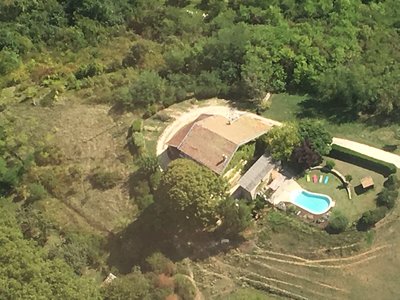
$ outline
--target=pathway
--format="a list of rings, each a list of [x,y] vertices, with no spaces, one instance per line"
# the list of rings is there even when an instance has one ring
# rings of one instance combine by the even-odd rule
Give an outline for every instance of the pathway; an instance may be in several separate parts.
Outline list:
[[[208,114],[221,115],[228,118],[233,113],[237,116],[245,114],[263,121],[271,125],[280,125],[281,123],[272,119],[268,119],[253,113],[238,110],[230,106],[228,101],[224,100],[220,100],[220,105],[215,105],[213,101],[214,105],[199,107],[194,107],[190,110],[177,115],[175,121],[168,126],[161,135],[157,144],[157,155],[161,155],[167,147],[166,142],[184,125],[189,123],[195,119],[201,114]],[[333,143],[347,148],[368,156],[376,158],[389,163],[393,163],[398,168],[400,168],[400,156],[380,149],[363,144],[348,140],[339,138],[333,138]]]
[[[400,168],[400,156],[380,149],[363,144],[356,142],[344,139],[338,138],[333,138],[333,143],[338,145],[352,150],[365,155],[384,161],[389,163],[393,163],[398,168]]]

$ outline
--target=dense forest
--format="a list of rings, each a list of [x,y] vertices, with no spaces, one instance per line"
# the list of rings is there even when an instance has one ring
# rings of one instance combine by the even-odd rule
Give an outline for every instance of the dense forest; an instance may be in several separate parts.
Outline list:
[[[364,114],[397,117],[400,105],[398,101],[399,85],[399,2],[394,0],[380,1],[330,1],[326,0],[310,1],[282,0],[260,1],[228,1],[142,0],[100,1],[87,0],[73,1],[30,1],[16,0],[2,2],[0,9],[0,72],[2,86],[10,86],[22,83],[21,89],[30,87],[29,96],[35,95],[34,85],[49,86],[59,89],[79,89],[90,86],[102,86],[100,101],[119,102],[128,108],[145,107],[152,111],[158,106],[167,106],[194,93],[197,98],[208,98],[216,95],[247,101],[260,99],[268,92],[288,91],[313,95],[316,100],[315,105],[337,108],[351,119]],[[109,40],[118,43],[116,37],[127,37],[130,43],[128,52],[115,54],[113,59],[105,59],[100,50]],[[105,73],[99,80],[90,78]]]
[[[59,95],[68,94],[91,103],[105,103],[123,110],[137,112],[147,117],[172,104],[193,97],[204,99],[217,96],[232,99],[243,105],[259,106],[267,93],[285,92],[311,95],[309,113],[346,120],[355,120],[373,117],[384,124],[400,122],[400,0],[228,0],[12,0],[0,2],[0,89],[14,88],[20,102],[32,101],[35,106],[39,98],[42,106],[51,107]],[[117,283],[115,290],[102,291],[95,282],[82,275],[84,268],[95,268],[104,263],[100,253],[89,250],[103,247],[95,237],[82,237],[78,234],[63,232],[38,211],[30,208],[32,203],[48,194],[56,195],[59,191],[50,173],[35,174],[30,171],[32,165],[58,165],[58,152],[16,130],[13,126],[13,117],[0,118],[0,220],[1,252],[0,297],[4,299],[49,298],[76,299],[157,299],[151,294],[155,276],[168,281],[164,292],[157,291],[160,299],[173,292],[179,295],[193,292],[175,270],[175,265],[163,258],[162,262],[174,269],[157,273],[156,266],[146,278],[138,269],[130,275],[136,283],[144,286],[145,294],[134,294],[126,278]],[[47,242],[48,231],[55,231],[65,240],[61,248]],[[0,101],[0,113],[15,103]],[[75,176],[72,168],[65,177],[65,186]],[[27,188],[29,196],[22,195]]]

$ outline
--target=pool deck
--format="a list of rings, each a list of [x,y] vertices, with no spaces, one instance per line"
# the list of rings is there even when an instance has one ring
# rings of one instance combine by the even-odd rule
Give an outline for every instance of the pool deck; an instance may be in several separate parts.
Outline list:
[[[271,202],[274,206],[281,202],[291,202],[292,194],[294,191],[299,190],[303,190],[303,188],[293,179],[286,179],[280,186],[271,197]]]

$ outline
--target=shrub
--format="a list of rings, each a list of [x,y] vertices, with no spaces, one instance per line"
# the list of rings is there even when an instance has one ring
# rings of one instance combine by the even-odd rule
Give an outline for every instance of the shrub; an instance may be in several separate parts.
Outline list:
[[[135,150],[138,154],[142,154],[145,153],[146,147],[145,140],[143,134],[139,132],[134,132],[131,139]]]
[[[385,188],[378,194],[377,201],[377,205],[380,206],[384,206],[388,208],[389,209],[393,208],[397,199],[399,192],[396,190],[390,190],[386,188]]]
[[[119,181],[121,180],[121,175],[117,172],[112,172],[104,170],[99,170],[90,177],[90,181],[93,187],[98,189],[105,190],[110,189],[116,186]]]
[[[140,171],[143,175],[148,176],[154,173],[158,170],[159,166],[158,158],[156,156],[144,155],[143,157],[142,155],[138,161],[138,164],[140,168]]]
[[[382,206],[375,209],[367,211],[368,212],[363,213],[362,217],[360,218],[358,222],[357,227],[359,230],[367,230],[373,226],[380,220],[385,217],[386,214],[388,209],[384,206]]]
[[[196,290],[193,284],[188,277],[185,276],[180,274],[178,274],[174,276],[175,284],[175,293],[179,295],[181,299],[186,300],[195,299],[196,294]]]
[[[398,189],[399,185],[399,179],[398,179],[396,174],[390,174],[387,179],[384,183],[384,187],[391,190],[395,190]]]
[[[145,194],[147,195],[143,195],[136,197],[135,201],[138,206],[139,210],[141,211],[145,209],[154,202],[154,198],[153,195],[149,194]]]
[[[344,176],[346,177],[345,178],[347,182],[351,182],[353,178],[352,175],[348,174]]]
[[[141,132],[143,129],[143,120],[141,119],[135,119],[132,123],[131,127],[131,131],[134,132]]]
[[[395,165],[390,163],[385,162],[359,153],[349,149],[334,144],[330,153],[329,154],[330,157],[348,162],[356,165],[373,171],[381,174],[385,176],[396,173],[397,169]]]
[[[91,77],[102,74],[104,71],[104,66],[98,63],[94,62],[91,63],[80,67],[78,71],[75,72],[75,75],[76,79],[80,80],[89,77]]]
[[[19,67],[21,63],[21,61],[19,55],[15,52],[4,49],[0,51],[0,75],[5,75],[13,71]]]
[[[75,74],[76,79],[80,80],[89,77],[91,77],[102,74],[104,71],[104,66],[98,63],[97,63],[94,62],[87,65],[81,66],[77,72]]]
[[[346,230],[347,228],[349,223],[348,218],[339,211],[334,211],[331,216],[330,216],[328,225],[326,229],[329,233],[337,234],[342,232]]]
[[[229,198],[225,200],[220,204],[220,213],[223,221],[220,230],[224,232],[228,236],[234,236],[238,234],[246,228],[250,224],[251,218],[251,211],[249,206],[247,206],[243,200],[237,201]]]
[[[163,274],[171,276],[175,274],[177,270],[175,264],[169,259],[159,252],[155,252],[157,253],[154,253],[146,259],[147,264],[150,266],[151,271],[152,271],[158,274]]]
[[[325,166],[326,169],[331,170],[335,167],[335,162],[332,160],[327,160]]]
[[[28,186],[29,197],[28,195],[27,200],[28,203],[32,203],[36,201],[40,200],[46,197],[47,196],[47,192],[45,188],[39,183],[33,183]]]

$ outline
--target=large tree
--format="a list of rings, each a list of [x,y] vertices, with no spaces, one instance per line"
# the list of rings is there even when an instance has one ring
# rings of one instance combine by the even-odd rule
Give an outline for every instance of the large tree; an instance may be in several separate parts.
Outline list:
[[[331,151],[332,138],[331,134],[327,131],[322,123],[317,121],[308,120],[304,120],[299,122],[298,126],[300,138],[304,141],[308,141],[312,149],[320,155],[326,155]]]
[[[193,161],[185,159],[178,159],[170,163],[167,170],[163,175],[157,193],[157,199],[162,208],[180,224],[184,223],[189,226],[200,227],[214,224],[217,216],[217,208],[219,204],[225,197],[227,186],[223,179],[208,169],[200,165]]]
[[[321,163],[322,159],[321,155],[312,148],[312,146],[308,140],[302,142],[299,146],[295,147],[292,153],[291,157],[291,161],[298,165],[300,168],[304,170]]]
[[[275,126],[265,135],[264,139],[273,159],[278,160],[287,161],[290,157],[295,147],[300,144],[300,139],[297,128],[294,124],[287,123],[280,126]]]

